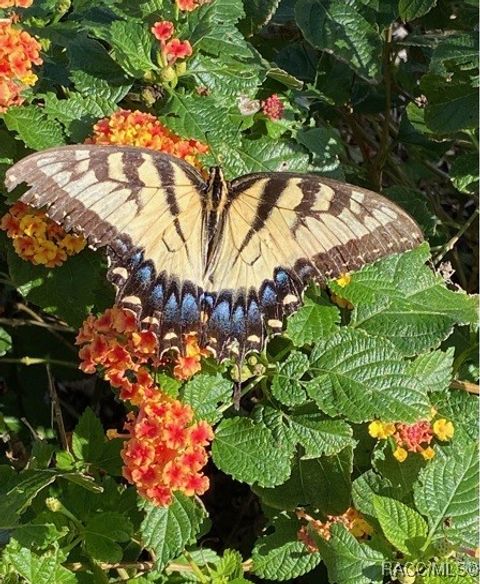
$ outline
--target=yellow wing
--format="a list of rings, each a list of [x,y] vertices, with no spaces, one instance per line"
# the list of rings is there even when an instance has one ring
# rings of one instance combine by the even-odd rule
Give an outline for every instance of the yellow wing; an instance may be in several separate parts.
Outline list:
[[[6,183],[9,191],[24,181],[32,187],[21,197],[21,201],[34,206],[44,208],[47,215],[67,229],[84,234],[92,248],[108,246],[111,260],[110,277],[118,288],[117,299],[163,330],[166,336],[182,318],[186,329],[199,320],[199,310],[194,310],[191,304],[182,307],[182,298],[191,296],[197,299],[203,276],[202,241],[203,190],[207,187],[195,169],[177,158],[143,149],[126,147],[77,145],[58,148],[36,153],[20,161],[8,171]],[[172,341],[178,335],[170,334]]]
[[[386,198],[364,189],[318,176],[287,173],[269,173],[244,176],[232,182],[230,188],[230,202],[224,222],[223,238],[208,270],[205,288],[214,292],[225,290],[234,291],[228,308],[228,295],[223,293],[223,315],[230,314],[230,335],[245,341],[248,347],[262,344],[266,325],[274,330],[281,330],[283,316],[291,312],[298,306],[305,286],[311,279],[321,282],[362,266],[381,257],[414,247],[423,240],[419,227],[406,213]],[[219,314],[209,333],[211,339],[219,336],[219,321],[226,330],[225,317]],[[233,333],[233,323],[236,309],[239,316],[244,312],[246,325]]]

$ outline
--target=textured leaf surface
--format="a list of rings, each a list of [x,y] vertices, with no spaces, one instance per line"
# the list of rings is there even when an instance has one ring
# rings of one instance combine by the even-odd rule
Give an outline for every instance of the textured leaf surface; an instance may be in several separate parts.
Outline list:
[[[399,10],[401,18],[405,21],[410,21],[420,17],[424,15],[430,11],[437,4],[437,0],[399,0]]]
[[[421,471],[418,481],[414,487],[415,502],[419,511],[427,517],[429,529],[429,538],[434,540],[438,538],[446,537],[451,541],[463,544],[467,547],[475,547],[477,539],[478,487],[478,453],[476,444],[472,444],[468,447],[456,450],[449,448],[438,454],[436,458]]]
[[[304,375],[308,370],[310,366],[308,356],[298,351],[292,351],[284,361],[277,366],[277,370],[273,378],[271,389],[272,395],[282,403],[290,406],[299,405],[305,402],[307,398],[304,384],[301,380]]]
[[[76,584],[77,580],[75,575],[60,565],[61,560],[59,551],[49,554],[38,555],[28,549],[9,546],[6,555],[7,562],[16,570],[17,574],[25,579],[30,584]]]
[[[191,405],[195,412],[196,418],[206,420],[211,424],[215,423],[221,418],[221,414],[217,409],[219,404],[228,402],[231,399],[233,387],[233,383],[220,375],[198,374],[184,386],[183,392],[184,400]]]
[[[352,303],[355,307],[352,313],[351,326],[365,330],[371,334],[389,339],[404,355],[414,355],[434,348],[451,333],[454,324],[469,324],[477,321],[477,301],[474,297],[447,289],[441,277],[436,275],[424,264],[429,258],[428,248],[425,244],[413,250],[400,255],[395,255],[368,266],[352,275],[352,280],[348,286],[341,288],[334,282],[330,283],[331,288]]]
[[[419,552],[425,541],[428,529],[426,522],[420,514],[413,509],[402,503],[392,498],[386,497],[375,496],[373,502],[376,517],[379,522],[383,532],[392,545],[403,553],[408,555],[412,555]]]
[[[419,355],[411,364],[409,368],[410,373],[414,376],[423,388],[427,391],[442,391],[448,389],[453,373],[454,350],[451,348],[444,352],[439,350]]]
[[[315,301],[306,297],[304,304],[298,311],[288,318],[287,325],[287,334],[292,340],[295,345],[300,347],[306,344],[311,344],[319,338],[325,337],[334,332],[341,316],[337,307],[325,302]]]
[[[205,515],[203,510],[194,499],[185,496],[178,492],[169,507],[157,507],[151,504],[146,505],[146,516],[141,526],[141,531],[145,545],[153,550],[155,554],[157,569],[162,569],[166,563],[177,556],[198,533]]]
[[[259,538],[252,552],[253,568],[254,573],[261,578],[272,580],[286,581],[300,576],[312,570],[321,560],[320,553],[311,553],[297,537],[299,526],[298,520],[283,514],[273,518],[272,527],[276,530],[271,534]]]
[[[380,72],[379,64],[381,60],[381,44],[379,34],[371,24],[361,14],[354,5],[348,4],[339,0],[300,0],[295,7],[295,14],[297,22],[307,41],[317,48],[334,54],[336,58],[343,60],[361,76],[367,78],[377,78]]]
[[[216,466],[236,479],[252,485],[257,484],[261,486],[270,487],[283,483],[290,475],[291,458],[293,454],[291,445],[285,444],[279,446],[271,431],[263,423],[254,423],[251,419],[243,418],[223,419],[216,430],[214,441],[212,445],[212,457]]]
[[[22,107],[11,107],[3,115],[4,122],[8,129],[15,132],[25,145],[35,150],[41,150],[57,146],[63,145],[65,141],[61,127],[57,122],[49,118],[38,108],[34,106],[24,106]]]
[[[318,342],[311,354],[311,373],[314,378],[307,386],[307,392],[316,402],[321,409],[331,416],[342,415],[355,422],[360,422],[378,418],[388,421],[395,421],[399,420],[412,421],[426,415],[429,409],[429,403],[424,388],[408,373],[408,364],[400,358],[394,346],[382,339],[371,337],[360,331],[343,327],[336,335]]]
[[[376,583],[380,584],[383,580],[382,571],[382,563],[384,559],[381,553],[370,548],[365,544],[360,543],[343,526],[336,524],[331,527],[331,538],[327,542],[320,537],[316,538],[322,557],[327,567],[330,581],[344,584],[369,584]]]

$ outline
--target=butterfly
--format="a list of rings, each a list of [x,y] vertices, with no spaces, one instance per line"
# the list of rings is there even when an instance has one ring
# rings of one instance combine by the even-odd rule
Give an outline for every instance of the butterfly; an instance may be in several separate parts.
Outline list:
[[[157,333],[161,352],[182,346],[187,333],[196,333],[202,346],[209,347],[218,358],[262,349],[268,334],[282,331],[283,319],[299,307],[307,284],[311,281],[322,283],[385,256],[413,248],[423,240],[421,230],[409,215],[389,200],[369,190],[312,174],[281,172],[247,174],[227,183],[219,166],[212,168],[208,180],[183,160],[147,149],[123,146],[75,145],[56,148],[32,154],[18,162],[7,171],[6,184],[9,191],[25,181],[30,187],[20,201],[45,210],[48,216],[69,231],[84,234],[93,249],[106,246],[110,265],[108,276],[117,289],[117,304],[135,312],[142,328],[151,328]]]

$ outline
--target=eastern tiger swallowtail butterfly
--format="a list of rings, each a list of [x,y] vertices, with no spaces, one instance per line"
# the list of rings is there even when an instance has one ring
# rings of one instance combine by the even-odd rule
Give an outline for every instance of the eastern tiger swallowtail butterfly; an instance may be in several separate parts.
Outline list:
[[[117,287],[117,303],[134,311],[143,327],[153,328],[157,333],[162,351],[181,346],[185,334],[196,331],[203,346],[210,346],[220,359],[234,352],[238,355],[262,348],[267,333],[281,331],[283,317],[293,312],[301,302],[303,291],[310,280],[322,282],[384,256],[412,248],[422,241],[421,230],[406,213],[386,198],[365,189],[315,175],[281,172],[248,174],[226,183],[220,168],[213,168],[207,181],[184,160],[142,148],[89,145],[77,145],[57,148],[33,154],[15,164],[7,173],[6,185],[9,191],[24,181],[31,187],[19,200],[44,209],[47,215],[68,230],[84,234],[92,248],[106,246],[110,262],[109,278]]]

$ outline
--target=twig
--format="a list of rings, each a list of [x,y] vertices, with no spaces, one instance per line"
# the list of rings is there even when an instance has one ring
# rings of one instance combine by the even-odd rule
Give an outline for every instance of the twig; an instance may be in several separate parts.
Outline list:
[[[450,239],[443,247],[442,251],[434,258],[434,264],[437,265],[443,258],[448,252],[452,250],[458,241],[469,228],[479,213],[479,211],[477,208],[474,212],[466,222],[457,233],[457,234]]]
[[[50,323],[43,321],[12,318],[0,318],[0,324],[13,327],[22,326],[36,326],[43,327],[49,329],[53,331],[66,332],[76,332],[74,328],[63,325]]]
[[[101,570],[124,569],[134,569],[142,571],[150,571],[154,569],[154,562],[134,562],[108,563],[101,562],[96,564]],[[74,572],[78,572],[91,569],[91,565],[86,563],[78,562],[72,562],[63,564],[64,567]]]
[[[63,449],[69,452],[69,447],[67,438],[61,409],[53,378],[51,372],[49,364],[47,362],[46,367],[51,403],[57,426],[60,440]]]
[[[480,385],[468,381],[460,380],[452,380],[450,384],[450,388],[455,389],[463,390],[476,395],[480,395]]]

